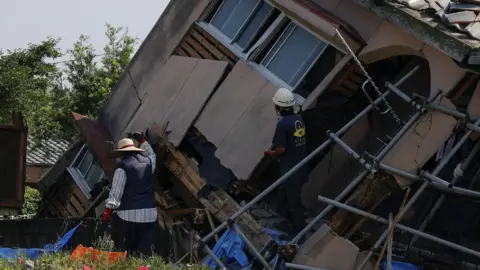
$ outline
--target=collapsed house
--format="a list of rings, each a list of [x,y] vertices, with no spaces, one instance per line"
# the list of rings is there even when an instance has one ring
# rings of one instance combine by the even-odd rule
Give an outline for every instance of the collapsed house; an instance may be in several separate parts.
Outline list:
[[[318,0],[253,0],[249,1],[217,0],[177,0],[170,3],[141,46],[107,101],[100,117],[92,120],[74,112],[73,117],[82,140],[74,143],[38,183],[45,197],[40,217],[100,216],[116,161],[108,155],[113,145],[128,132],[144,131],[148,128],[160,138],[157,146],[156,198],[162,226],[175,234],[175,243],[192,241],[183,232],[195,231],[207,240],[218,233],[235,219],[255,249],[260,249],[272,240],[261,228],[270,222],[261,219],[264,213],[239,207],[244,199],[249,207],[260,201],[275,210],[275,188],[279,183],[278,162],[263,158],[263,150],[270,146],[277,118],[270,101],[277,88],[282,87],[293,90],[306,123],[309,157],[310,181],[303,186],[302,201],[314,220],[300,235],[305,236],[330,220],[332,231],[356,244],[357,252],[352,253],[352,265],[359,256],[358,249],[367,252],[363,265],[384,242],[388,226],[364,219],[350,207],[386,217],[405,205],[398,220],[403,224],[451,242],[446,246],[468,253],[464,256],[431,242],[398,232],[394,234],[395,248],[411,256],[408,260],[458,269],[480,263],[475,248],[479,241],[475,226],[478,222],[474,200],[459,194],[477,197],[478,156],[474,150],[479,128],[473,121],[479,116],[478,41],[457,28],[446,25],[433,14],[401,5],[402,1]],[[461,162],[465,165],[463,178],[446,185],[442,180],[452,181],[454,168]],[[174,257],[178,260],[186,251],[187,247],[173,245]],[[298,263],[320,267],[310,256]],[[211,230],[216,225],[210,214],[221,224],[220,229]],[[315,245],[307,240],[305,245],[315,250]],[[333,212],[331,204],[342,208]],[[449,245],[461,241],[462,247]],[[250,250],[257,258],[260,253]]]

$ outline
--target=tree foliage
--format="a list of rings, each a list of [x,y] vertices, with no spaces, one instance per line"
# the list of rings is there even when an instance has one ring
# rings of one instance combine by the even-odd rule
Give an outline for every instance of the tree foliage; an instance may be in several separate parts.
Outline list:
[[[40,192],[36,189],[26,186],[25,189],[24,198],[24,202],[22,210],[21,210],[23,215],[34,215],[38,212],[41,201],[41,196]]]
[[[59,39],[50,38],[38,44],[30,44],[27,48],[8,51],[4,53],[0,52],[0,123],[9,123],[11,111],[19,111],[23,113],[29,127],[29,135],[39,141],[53,137],[59,137],[70,140],[76,135],[71,115],[72,112],[77,112],[94,118],[98,116],[105,100],[127,66],[137,43],[137,39],[128,35],[128,30],[107,24],[105,33],[108,41],[101,54],[97,54],[87,35],[81,35],[78,41],[74,43],[72,48],[63,55],[58,47]],[[67,57],[68,61],[57,62],[60,57]]]

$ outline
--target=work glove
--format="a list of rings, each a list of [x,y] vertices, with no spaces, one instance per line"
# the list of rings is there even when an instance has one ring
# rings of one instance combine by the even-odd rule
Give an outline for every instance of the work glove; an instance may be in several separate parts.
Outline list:
[[[103,221],[105,221],[105,222],[110,220],[111,210],[112,209],[106,208],[103,215]]]
[[[274,153],[270,150],[265,150],[264,152],[264,156],[272,156],[272,153]]]
[[[456,167],[453,174],[455,178],[459,178],[463,177],[463,171],[461,167],[462,167],[462,165],[460,162]]]
[[[127,133],[127,137],[133,139],[139,143],[141,144],[146,141],[145,136],[143,132],[139,133],[141,132],[135,132],[133,133]]]

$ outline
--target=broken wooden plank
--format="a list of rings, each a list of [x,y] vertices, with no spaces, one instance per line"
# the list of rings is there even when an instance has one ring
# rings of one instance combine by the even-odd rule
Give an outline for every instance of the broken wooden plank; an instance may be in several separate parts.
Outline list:
[[[231,216],[237,212],[240,208],[240,205],[223,190],[216,190],[209,194],[208,198],[201,198],[200,200],[205,206],[219,221],[224,222],[229,220]],[[244,213],[237,218],[236,222],[240,227],[246,236],[258,250],[267,245],[272,239],[263,229],[250,214]]]
[[[165,166],[185,185],[192,194],[196,197],[201,190],[206,186],[206,183],[191,166],[189,160],[169,142],[168,138],[163,127],[156,123],[154,123],[150,130],[161,140],[161,144],[157,150],[158,151],[164,149],[170,154],[166,159]]]
[[[186,186],[193,195],[197,197],[202,204],[221,222],[227,221],[232,215],[240,209],[239,204],[224,191],[220,190],[212,191],[207,198],[199,198],[198,194],[201,189],[197,186],[201,184],[206,187],[206,183],[192,166],[183,153],[179,151],[169,142],[162,126],[154,124],[151,129],[160,139],[160,144],[167,149],[171,156],[167,158],[165,166],[170,169],[175,168],[171,172],[176,175],[178,180]],[[261,226],[256,222],[254,218],[247,213],[245,213],[235,220],[245,234],[251,240],[255,247],[259,249],[265,246],[272,239],[266,234]]]

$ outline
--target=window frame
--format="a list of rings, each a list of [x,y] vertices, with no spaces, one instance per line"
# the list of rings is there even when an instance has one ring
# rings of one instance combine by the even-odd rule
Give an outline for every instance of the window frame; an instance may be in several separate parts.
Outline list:
[[[236,51],[246,57],[246,52],[248,47],[251,46],[254,41],[254,37],[260,33],[260,29],[265,25],[267,20],[272,14],[275,11],[276,7],[270,3],[263,0],[259,0],[258,2],[248,16],[243,22],[240,27],[235,34],[233,38],[227,36],[220,30],[212,24],[212,22],[220,10],[225,1],[226,0],[219,0],[221,2],[217,9],[214,13],[209,22],[203,22],[208,29],[209,27],[211,31],[216,32],[217,35],[221,36],[225,43],[226,43],[230,46],[234,47]],[[247,26],[252,20],[261,7],[262,2],[268,5],[272,8],[268,14],[262,22],[259,28],[255,32],[245,47],[243,48],[235,42],[239,39],[239,38],[245,31]],[[216,2],[211,5],[215,6]]]
[[[207,14],[214,13],[209,22],[205,20],[207,15],[203,16],[196,24],[202,28],[218,40],[252,68],[259,73],[266,79],[277,87],[282,87],[290,90],[294,95],[297,102],[301,107],[311,94],[307,97],[303,97],[295,92],[296,88],[305,78],[312,68],[318,61],[330,45],[343,54],[348,54],[345,49],[341,49],[313,31],[309,28],[295,20],[279,9],[271,2],[267,0],[260,0],[273,7],[269,14],[275,9],[279,10],[280,13],[266,31],[261,34],[257,42],[253,44],[249,43],[250,49],[246,51],[236,44],[228,37],[210,23],[220,8],[224,0],[216,0],[212,2]],[[292,23],[311,34],[316,38],[325,43],[326,45],[301,77],[295,86],[291,86],[285,82],[267,68],[259,63],[257,63],[259,53],[264,52],[271,41],[275,43],[268,50],[272,50],[274,45],[278,40],[272,40],[279,31],[286,31],[288,25],[282,30],[282,26]],[[249,16],[237,33],[244,27],[251,18]],[[215,11],[215,5],[222,1],[222,2]],[[255,14],[253,10],[250,15]],[[257,36],[258,30],[255,34]]]
[[[89,185],[87,180],[84,175],[81,171],[79,167],[82,163],[88,154],[92,155],[93,158],[91,163],[90,163],[86,173],[88,173],[94,164],[97,160],[85,143],[79,151],[70,165],[67,169],[78,186],[84,194],[88,199],[92,199],[90,193],[92,189]],[[101,180],[105,174],[99,163],[97,167],[101,170],[101,174],[97,180],[97,182]]]

